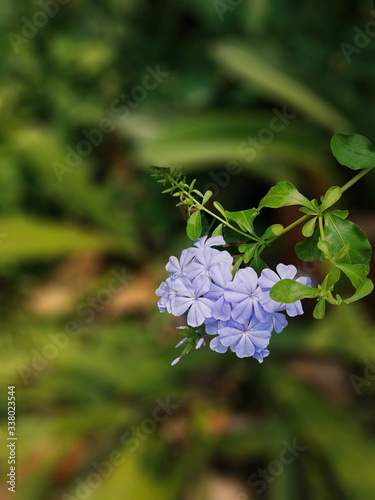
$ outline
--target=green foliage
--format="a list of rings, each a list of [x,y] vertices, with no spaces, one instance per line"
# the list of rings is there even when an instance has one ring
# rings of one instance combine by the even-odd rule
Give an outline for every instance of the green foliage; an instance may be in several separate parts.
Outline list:
[[[1,278],[0,374],[4,384],[17,383],[19,444],[17,498],[25,500],[76,497],[76,478],[87,479],[93,464],[108,460],[109,453],[118,448],[126,460],[90,494],[94,500],[205,498],[219,486],[221,495],[231,497],[232,476],[238,479],[244,497],[256,497],[254,490],[248,491],[247,478],[279,457],[282,441],[295,439],[308,449],[267,486],[267,499],[361,500],[373,497],[375,452],[371,428],[374,409],[374,383],[366,381],[358,398],[349,379],[350,373],[363,377],[364,356],[375,363],[374,323],[360,302],[328,310],[324,323],[302,320],[285,334],[272,336],[272,355],[262,367],[205,350],[170,369],[170,339],[176,334],[170,322],[153,314],[154,305],[143,307],[143,276],[160,283],[163,260],[186,246],[184,202],[176,214],[144,170],[151,164],[185,167],[213,196],[200,201],[208,210],[215,200],[235,213],[258,203],[268,186],[283,180],[294,184],[308,199],[316,198],[331,185],[344,183],[346,170],[336,165],[327,148],[331,133],[372,130],[375,98],[371,88],[374,43],[354,55],[347,65],[337,40],[353,43],[354,25],[362,29],[369,18],[369,3],[343,1],[294,3],[286,0],[242,2],[219,19],[213,2],[145,2],[114,0],[91,2],[57,2],[60,11],[14,52],[8,33],[22,35],[23,17],[29,20],[49,2],[15,0],[2,4],[0,23],[3,33],[1,101],[0,237]],[[211,232],[248,246],[236,256],[235,271],[246,255],[258,270],[275,260],[291,258],[293,238],[265,248],[233,220],[228,221],[240,234],[218,220]],[[75,308],[104,289],[114,262],[126,266],[141,288],[118,296],[117,310],[108,304],[87,325]],[[74,149],[105,117],[113,121],[115,129],[59,182],[51,164],[55,161],[66,164],[67,145]],[[18,366],[30,366],[34,348],[39,352],[74,319],[83,330],[24,386]],[[168,398],[181,407],[150,435],[142,434],[144,440],[133,454],[121,445],[118,437],[152,418],[156,398]],[[143,100],[113,112],[113,102],[142,84],[146,68],[159,66],[171,75]],[[341,201],[356,209],[357,217],[372,208],[373,174]],[[286,103],[289,123],[256,151],[247,139],[270,127],[275,108],[282,114]],[[300,244],[310,246],[309,257],[320,260],[318,216],[313,239]],[[0,390],[1,428],[5,437],[5,392]],[[210,176],[222,172],[230,177],[224,189]],[[372,284],[365,279],[352,299],[368,291]],[[267,234],[259,216],[254,222],[257,236]],[[58,309],[59,299],[68,296],[72,304]],[[2,445],[0,462],[7,464],[7,448]],[[270,225],[286,223],[278,214]],[[334,214],[345,219],[348,214],[333,210]]]
[[[331,142],[331,148],[335,157],[340,164],[348,167],[353,170],[359,170],[369,168],[373,168],[375,165],[375,152],[370,142],[366,137],[356,134],[350,134],[346,135],[340,134],[333,135]]]
[[[306,298],[316,298],[319,294],[319,290],[302,284],[290,279],[284,279],[276,283],[271,290],[270,294],[272,299],[277,302],[289,303],[293,303],[299,300]]]
[[[243,263],[248,263],[259,273],[267,267],[260,257],[263,250],[294,227],[304,222],[302,233],[306,239],[296,245],[296,253],[302,261],[328,260],[336,267],[327,276],[318,289],[313,289],[292,280],[281,280],[271,289],[271,298],[277,302],[290,303],[306,298],[317,298],[318,302],[312,315],[317,319],[321,319],[325,316],[326,300],[331,304],[342,305],[342,300],[340,296],[336,299],[332,297],[333,286],[340,278],[340,270],[347,276],[356,290],[353,297],[345,300],[346,304],[360,299],[372,292],[373,285],[367,277],[370,271],[369,266],[372,250],[366,235],[353,223],[347,220],[347,212],[327,210],[339,201],[343,193],[372,169],[365,169],[342,187],[332,186],[321,198],[321,204],[315,199],[309,200],[290,182],[277,182],[261,200],[258,207],[235,212],[226,210],[219,202],[214,201],[213,206],[221,216],[214,214],[204,206],[212,196],[212,190],[203,194],[195,188],[195,179],[190,186],[186,183],[186,178],[176,172],[159,169],[154,176],[162,178],[159,182],[172,184],[165,192],[169,192],[191,208],[198,209],[189,218],[187,224],[187,233],[190,239],[196,240],[202,233],[201,210],[206,211],[213,219],[211,227],[217,219],[220,223],[216,232],[214,228],[212,234],[222,234],[223,228],[234,231],[252,242],[240,244],[237,249],[243,255]],[[273,224],[266,229],[261,237],[257,236],[254,227],[254,221],[263,207],[274,208],[288,207],[296,204],[305,215],[286,228],[280,224]],[[362,140],[356,142],[357,154],[364,154],[367,143]],[[197,202],[196,195],[203,199],[204,203]],[[237,227],[232,226],[231,222],[235,223]]]
[[[191,214],[187,222],[187,234],[190,239],[194,241],[200,237],[202,232],[202,226],[201,213],[199,210]]]
[[[311,204],[307,198],[297,191],[296,187],[290,183],[286,182],[280,182],[273,186],[267,194],[261,201],[258,208],[266,207],[273,208],[279,208],[284,206],[295,205],[301,205],[311,209]]]
[[[255,218],[259,213],[259,209],[251,209],[234,212],[229,211],[225,210],[225,215],[228,220],[233,221],[237,223],[241,230],[246,231],[250,234],[255,234],[253,224]]]

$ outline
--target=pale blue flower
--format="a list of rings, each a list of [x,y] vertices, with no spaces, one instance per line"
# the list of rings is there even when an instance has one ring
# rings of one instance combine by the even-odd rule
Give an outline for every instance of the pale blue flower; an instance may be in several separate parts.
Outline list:
[[[208,293],[206,295],[207,298],[213,300],[212,313],[213,318],[225,321],[230,319],[232,310],[231,304],[225,300],[224,296],[224,292],[228,283],[232,282],[232,274],[230,268],[227,264],[219,264],[215,270],[214,275],[213,282]]]
[[[161,297],[158,302],[158,307],[160,312],[165,312],[169,294],[168,291],[169,290],[167,285],[166,282],[162,282],[159,287],[156,291],[155,293],[156,295]]]
[[[260,350],[257,349],[253,355],[254,358],[257,359],[258,362],[261,363],[263,362],[263,358],[269,355],[270,353],[270,351],[266,349],[262,348],[258,349]]]
[[[225,290],[224,295],[225,300],[232,304],[232,310],[231,317],[236,321],[244,324],[249,322],[253,315],[259,321],[264,321],[267,319],[267,315],[259,302],[261,291],[258,286],[258,277],[254,269],[247,267],[247,268],[238,270],[232,282],[228,283]]]
[[[223,353],[227,352],[228,348],[228,347],[223,345],[220,339],[220,336],[216,336],[211,340],[209,345],[210,345],[211,350],[212,350],[219,353]]]
[[[176,278],[182,275],[186,275],[186,270],[192,260],[193,256],[192,249],[189,248],[182,251],[179,261],[176,256],[171,256],[166,266],[166,270],[170,272],[170,277]]]
[[[174,281],[173,284],[176,294],[172,302],[172,314],[175,316],[179,316],[187,312],[187,322],[189,326],[197,327],[201,325],[206,319],[211,317],[212,300],[204,297],[204,295],[209,291],[211,282],[207,276],[198,276],[192,283],[186,276],[181,276]]]
[[[206,333],[210,335],[217,335],[218,333],[219,325],[220,321],[212,317],[210,318],[208,318],[204,321]]]
[[[167,278],[166,282],[162,282],[158,289],[156,290],[155,294],[161,297],[158,302],[158,306],[161,313],[166,311],[170,314],[172,314],[172,302],[175,297],[177,293],[174,287],[174,280],[170,278]]]
[[[198,250],[192,263],[191,263],[186,271],[187,276],[192,280],[201,275],[207,276],[215,281],[220,280],[221,271],[220,264],[226,265],[229,267],[233,262],[232,256],[226,251],[220,251],[207,247],[202,250]]]
[[[207,236],[203,236],[198,239],[198,240],[194,241],[194,246],[199,249],[202,250],[207,247],[220,246],[225,245],[226,243],[222,236],[216,236],[208,238]]]
[[[230,321],[228,325],[222,328],[219,333],[220,341],[223,346],[230,347],[233,352],[240,358],[253,356],[255,352],[267,347],[271,336],[272,326],[272,320],[270,319],[265,322],[261,322],[254,319],[246,324],[241,324],[235,321]]]
[[[275,312],[271,314],[271,318],[273,323],[273,328],[277,333],[281,333],[284,328],[288,325],[288,322],[284,314],[283,314],[279,312]]]

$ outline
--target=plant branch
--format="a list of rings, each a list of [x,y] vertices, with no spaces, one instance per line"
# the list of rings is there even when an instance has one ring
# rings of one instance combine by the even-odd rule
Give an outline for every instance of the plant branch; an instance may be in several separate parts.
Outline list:
[[[371,170],[374,168],[370,168],[368,169],[364,169],[355,176],[343,186],[342,185],[341,191],[344,192],[347,190],[354,184],[363,177]]]

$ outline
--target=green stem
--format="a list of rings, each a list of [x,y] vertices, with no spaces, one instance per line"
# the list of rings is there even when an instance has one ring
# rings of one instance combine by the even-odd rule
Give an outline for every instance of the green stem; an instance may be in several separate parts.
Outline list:
[[[305,215],[290,225],[285,228],[280,234],[266,241],[267,245],[271,243],[278,238],[282,236],[289,231],[298,225],[306,220],[312,216],[308,215]],[[374,168],[370,168],[368,169],[364,169],[356,175],[341,188],[342,193],[349,189],[353,185],[368,173],[368,172]],[[323,221],[321,217],[319,217],[319,228],[322,241],[324,241]]]
[[[198,202],[196,202],[196,206],[201,210],[203,210],[210,215],[234,231],[244,236],[248,239],[251,239],[258,242],[258,238],[255,237],[236,228],[229,223],[229,222],[215,214],[202,205]]]
[[[270,239],[265,241],[265,242],[267,245],[271,243],[278,238],[282,236],[286,233],[291,230],[295,227],[307,220],[307,219],[311,217],[311,215],[304,215],[304,216],[300,218],[293,223],[288,226],[278,235]]]
[[[169,176],[169,181],[172,186],[179,188],[181,193],[182,193],[193,202],[193,205],[200,210],[203,210],[221,223],[241,235],[247,238],[259,242],[263,241],[258,238],[253,236],[238,229],[233,226],[226,220],[220,217],[206,208],[206,207],[199,202],[181,185],[183,183],[176,183],[173,178]],[[262,242],[263,244],[259,251],[259,255],[264,249],[268,245],[311,217],[311,215],[306,214],[288,226],[278,235]],[[372,168],[364,169],[356,175],[341,188],[342,193],[349,189],[353,185],[368,173]],[[318,219],[321,239],[324,241],[324,234],[322,217],[320,215]]]
[[[371,170],[374,168],[370,168],[368,169],[364,169],[355,176],[343,186],[342,185],[341,191],[344,192],[347,190],[354,184],[363,177]]]
[[[247,239],[251,239],[255,241],[259,241],[260,240],[256,237],[252,236],[248,233],[246,233],[238,229],[233,226],[227,221],[209,210],[203,205],[196,200],[190,193],[180,186],[181,192],[193,202],[196,208],[197,208],[204,211],[210,215],[215,218],[223,224],[231,229],[236,232],[247,238]]]

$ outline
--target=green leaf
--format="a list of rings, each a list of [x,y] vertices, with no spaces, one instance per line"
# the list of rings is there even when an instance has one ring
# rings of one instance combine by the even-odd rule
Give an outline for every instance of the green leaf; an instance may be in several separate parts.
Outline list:
[[[209,190],[205,192],[202,202],[202,205],[204,205],[208,202],[211,197],[212,197],[213,193],[213,192]]]
[[[186,231],[189,238],[193,241],[197,239],[201,236],[202,231],[202,227],[201,212],[197,210],[193,213],[190,216],[187,222],[187,226]]]
[[[318,214],[318,210],[314,208],[315,209],[303,207],[300,207],[298,210],[303,213],[308,214],[306,215],[311,215],[313,216]]]
[[[253,258],[255,251],[257,247],[257,243],[251,243],[253,244],[248,244],[240,245],[239,247],[239,251],[242,253],[244,253],[244,262],[247,263]]]
[[[339,217],[331,212],[327,212],[323,215],[324,219],[324,232],[325,238],[331,245],[332,258],[337,262],[345,264],[368,264],[371,256],[371,247],[366,235],[353,223]],[[338,260],[338,257],[344,252],[344,248],[348,243],[350,247],[346,254]]]
[[[259,276],[261,272],[264,269],[268,268],[268,267],[259,256],[259,252],[257,249],[254,254],[254,257],[252,261],[251,265],[257,273]]]
[[[313,312],[313,317],[316,319],[323,319],[325,315],[326,303],[325,299],[320,299],[316,305]]]
[[[336,266],[349,278],[354,287],[358,289],[366,278],[368,274],[369,270],[369,266],[364,264],[340,264],[336,262]]]
[[[272,238],[279,235],[283,232],[284,228],[281,224],[274,224],[266,229],[266,230],[262,236],[262,239],[265,240]]]
[[[236,261],[233,267],[232,274],[234,276],[238,270],[243,261],[243,257],[241,255]]]
[[[217,211],[223,216],[226,221],[227,219],[226,212],[222,205],[219,202],[215,201],[214,200],[213,204]]]
[[[357,289],[356,293],[351,297],[343,301],[347,304],[354,302],[363,298],[368,295],[373,291],[374,287],[374,286],[373,282],[369,279],[365,279],[362,283]]]
[[[222,223],[218,225],[212,233],[212,236],[222,236],[223,232],[223,225]]]
[[[325,210],[332,206],[333,205],[341,198],[342,194],[341,188],[336,186],[332,186],[334,187],[329,188],[324,196],[321,206],[321,211]]]
[[[269,191],[263,198],[260,203],[258,208],[261,209],[262,207],[277,208],[293,205],[301,205],[305,206],[309,208],[313,208],[310,201],[298,191],[296,187],[292,184],[288,182],[279,182],[269,190]]]
[[[316,224],[317,217],[314,217],[314,218],[310,220],[303,226],[302,230],[302,234],[306,237],[310,237],[313,235],[315,227],[315,222]]]
[[[202,198],[205,196],[198,190],[197,189],[193,189],[192,193],[193,191],[193,193],[198,195]]]
[[[332,137],[331,146],[332,153],[340,164],[348,167],[351,169],[356,170],[369,168],[373,168],[375,165],[375,152],[370,142],[366,137],[356,134],[337,134]]]
[[[321,286],[323,290],[330,291],[333,289],[335,284],[339,281],[341,273],[339,268],[335,267],[334,268],[330,270],[330,271],[325,278]]]
[[[337,216],[343,219],[346,219],[348,217],[349,213],[349,211],[347,210],[344,211],[340,210],[335,210],[330,213],[332,213]]]
[[[208,234],[208,233],[210,229],[210,224],[204,211],[201,211],[201,217],[202,227],[201,234]]]
[[[317,244],[317,247],[321,250],[325,257],[329,258],[330,260],[332,256],[330,243],[328,241],[324,241],[320,240]]]
[[[193,180],[190,185],[189,188],[189,190],[188,190],[190,194],[192,192],[196,183],[196,179],[193,179]],[[202,195],[201,195],[202,197],[204,196]],[[197,191],[196,189],[195,191]]]
[[[322,258],[323,254],[322,253],[317,246],[319,241],[320,237],[319,227],[317,226],[314,230],[313,235],[307,238],[295,246],[296,255],[302,260],[306,262],[310,262],[315,261]]]
[[[349,243],[342,247],[342,248],[338,255],[335,259],[335,262],[337,259],[337,261],[341,260],[349,251],[350,249],[350,245]]]
[[[304,285],[296,281],[289,279],[283,279],[278,282],[271,288],[270,295],[273,300],[277,302],[289,303],[293,303],[298,300],[305,298],[314,298],[318,296],[319,290],[315,288]]]
[[[225,211],[225,214],[228,220],[236,222],[244,231],[248,231],[250,234],[254,234],[253,222],[255,218],[259,214],[259,210],[255,208],[251,209],[233,212]]]

